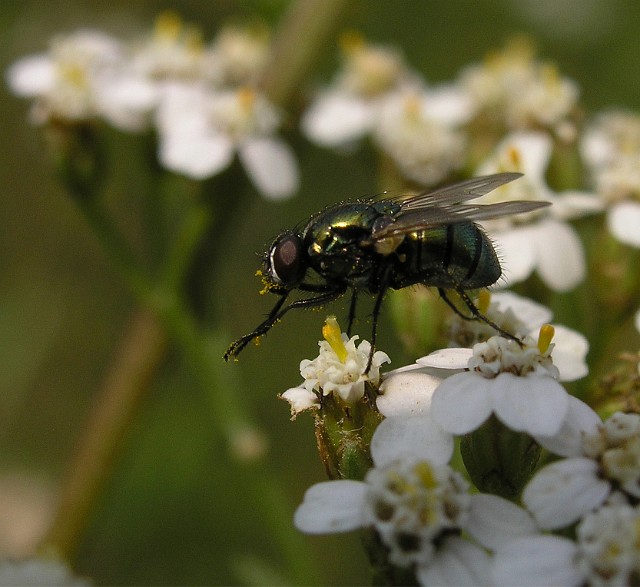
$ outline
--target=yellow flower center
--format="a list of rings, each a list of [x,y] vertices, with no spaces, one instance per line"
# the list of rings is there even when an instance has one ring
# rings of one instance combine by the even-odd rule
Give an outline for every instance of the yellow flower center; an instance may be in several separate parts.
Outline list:
[[[548,349],[550,345],[555,332],[555,330],[553,326],[549,324],[545,324],[541,326],[538,341],[538,348],[541,354],[544,354]]]

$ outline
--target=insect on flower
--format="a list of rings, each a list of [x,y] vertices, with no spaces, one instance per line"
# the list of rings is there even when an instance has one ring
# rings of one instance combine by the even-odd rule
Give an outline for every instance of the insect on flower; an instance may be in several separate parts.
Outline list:
[[[339,203],[313,215],[303,227],[285,231],[276,237],[264,257],[262,275],[266,290],[280,297],[266,319],[251,332],[232,343],[224,355],[225,360],[238,355],[250,341],[263,335],[291,309],[321,306],[336,299],[351,289],[351,299],[348,317],[348,334],[356,315],[356,303],[359,292],[367,292],[375,297],[372,318],[371,353],[369,365],[374,352],[378,319],[385,293],[390,289],[400,289],[417,284],[436,287],[441,297],[455,312],[468,319],[481,319],[509,338],[518,339],[500,328],[481,313],[465,291],[489,286],[497,282],[502,274],[502,268],[490,239],[476,221],[529,212],[550,204],[538,201],[511,201],[485,205],[463,204],[520,177],[521,173],[499,173],[465,181],[433,191],[416,195],[355,200]],[[455,290],[472,315],[465,317],[447,296],[447,290]],[[292,291],[309,292],[311,296],[284,305]]]

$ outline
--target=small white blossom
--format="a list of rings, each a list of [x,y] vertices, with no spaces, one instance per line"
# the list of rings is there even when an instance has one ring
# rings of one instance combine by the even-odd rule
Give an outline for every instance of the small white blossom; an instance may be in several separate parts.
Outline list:
[[[497,291],[489,295],[490,302],[487,308],[482,307],[481,311],[486,317],[506,331],[520,338],[528,336],[535,337],[543,324],[550,323],[553,315],[550,309],[538,303],[508,291]],[[552,324],[554,330],[552,356],[554,365],[559,369],[559,381],[572,381],[585,377],[588,373],[586,358],[589,348],[588,340],[581,334],[563,325]],[[451,331],[450,336],[452,343],[468,347],[486,340],[495,334],[495,329],[484,321],[478,320],[465,320],[455,314],[451,321]],[[486,305],[483,293],[480,297],[480,304]]]
[[[293,417],[300,412],[320,406],[319,397],[333,394],[348,404],[353,404],[363,398],[367,383],[375,387],[379,386],[381,377],[380,368],[382,364],[390,362],[388,355],[382,351],[374,351],[369,369],[367,369],[372,344],[364,340],[356,347],[357,336],[349,337],[341,331],[334,316],[329,316],[322,331],[325,339],[319,342],[319,355],[313,360],[305,359],[300,362],[300,373],[304,380],[300,386],[288,390],[282,394],[282,398],[290,402]]]
[[[474,541],[487,548],[496,548],[518,536],[527,535],[535,531],[535,524],[524,510],[497,496],[470,494],[467,481],[445,464],[451,456],[434,449],[432,443],[419,441],[414,430],[402,438],[386,435],[385,424],[390,420],[384,420],[374,434],[371,447],[374,466],[367,474],[364,481],[343,480],[320,483],[310,488],[296,512],[294,520],[297,528],[306,533],[318,534],[350,531],[364,527],[373,528],[389,551],[389,559],[392,564],[405,568],[414,567],[419,584],[468,585],[488,583],[489,555]],[[475,541],[446,535],[456,534],[463,530]],[[422,457],[416,457],[416,444],[421,446]],[[391,443],[392,448],[386,446],[385,436]]]
[[[569,457],[544,467],[530,481],[523,494],[523,500],[541,527],[551,529],[563,527],[576,521],[603,503],[615,488],[620,496],[633,503],[640,497],[640,416],[636,414],[626,414],[618,412],[613,415],[603,424],[593,417],[583,419],[583,423],[567,434],[567,440],[574,438],[572,442],[565,443],[564,455]]]
[[[555,194],[546,183],[545,174],[551,156],[552,144],[549,135],[539,132],[509,134],[497,147],[495,151],[477,170],[478,175],[508,171],[520,171],[525,175],[517,181],[507,184],[476,200],[480,204],[517,200],[550,201],[553,205],[545,209],[483,222],[494,240],[505,270],[504,278],[512,284],[525,280],[535,269],[543,282],[555,291],[566,291],[573,288],[584,279],[586,269],[584,249],[577,232],[564,220],[601,210],[601,202],[595,195],[574,191]]]
[[[474,430],[484,423],[492,413],[506,426],[513,430],[525,432],[531,435],[553,436],[560,430],[569,409],[569,396],[557,380],[558,371],[551,359],[552,344],[541,350],[532,338],[526,338],[522,346],[512,340],[495,336],[483,343],[476,344],[468,361],[468,371],[453,375],[444,380],[434,392],[431,404],[432,417],[444,430],[453,434],[465,434]]]
[[[483,115],[504,126],[509,130],[521,130],[544,127],[558,132],[571,117],[575,109],[579,93],[576,83],[569,79],[561,76],[554,65],[542,62],[536,59],[532,45],[525,40],[519,39],[507,45],[503,51],[490,53],[482,64],[473,65],[464,70],[461,76],[461,83],[471,97],[478,111]]]
[[[343,37],[343,66],[330,86],[321,92],[304,114],[301,121],[302,130],[309,139],[320,145],[328,147],[339,147],[348,145],[362,138],[372,130],[377,118],[380,106],[384,98],[399,87],[419,85],[414,75],[409,72],[400,53],[396,50],[388,47],[367,44],[356,33]]]
[[[299,177],[297,163],[290,147],[274,134],[280,123],[280,114],[262,95],[248,88],[216,92],[204,86],[190,86],[179,84],[167,88],[157,113],[157,124],[160,135],[159,158],[168,169],[196,179],[204,179],[220,172],[229,166],[236,152],[248,174],[260,192],[268,199],[281,199],[289,197],[298,189]]]
[[[577,567],[583,574],[585,583],[594,586],[623,585],[632,585],[640,570],[640,511],[638,506],[633,507],[625,503],[617,504],[605,505],[596,511],[585,516],[576,529],[577,553]]]
[[[255,85],[267,62],[269,55],[269,37],[268,30],[263,27],[246,27],[228,26],[219,31],[212,45],[207,54],[207,74],[218,86],[239,87],[250,85]]]
[[[453,171],[458,169],[464,164],[466,140],[464,134],[455,127],[470,117],[470,107],[463,97],[450,88],[437,91],[429,91],[413,89],[401,89],[382,101],[374,128],[374,139],[378,146],[393,159],[401,173],[409,179],[424,185],[434,185],[443,180]]]
[[[612,111],[603,114],[597,118],[585,132],[581,145],[581,151],[597,193],[602,197],[607,206],[607,226],[611,234],[620,241],[635,248],[640,248],[640,178],[640,118],[637,114],[620,111]]]
[[[53,38],[49,52],[25,57],[14,63],[7,72],[7,80],[12,90],[21,96],[35,99],[30,118],[37,124],[44,124],[53,119],[69,123],[84,122],[103,117],[119,129],[130,131],[140,131],[147,123],[149,114],[155,103],[156,96],[151,86],[131,75],[126,64],[126,54],[118,40],[98,31],[82,29],[70,34]]]
[[[73,575],[72,571],[63,562],[53,559],[34,558],[18,561],[0,561],[0,586],[47,587],[82,587],[92,585],[91,581]]]

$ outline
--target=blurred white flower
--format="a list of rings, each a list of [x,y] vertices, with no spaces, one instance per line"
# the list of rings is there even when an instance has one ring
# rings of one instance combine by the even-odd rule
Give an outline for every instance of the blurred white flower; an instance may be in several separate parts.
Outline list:
[[[635,248],[640,248],[640,114],[622,111],[610,111],[598,116],[586,130],[581,145],[581,151],[596,191],[603,199],[607,207],[607,226],[611,234],[620,241]]]
[[[71,34],[53,38],[49,52],[25,57],[14,63],[7,72],[7,80],[12,90],[18,95],[35,99],[31,114],[32,121],[37,124],[43,124],[53,119],[65,122],[83,122],[98,118],[104,118],[119,129],[130,131],[142,130],[148,121],[149,114],[155,103],[156,96],[152,86],[134,75],[128,69],[125,52],[118,40],[98,31],[82,29]]]
[[[215,91],[203,85],[174,84],[166,88],[161,102],[158,107],[156,122],[160,137],[159,156],[161,163],[169,169],[196,179],[203,179],[217,174],[230,165],[236,152],[247,173],[260,192],[267,198],[276,200],[292,196],[298,187],[299,177],[296,159],[290,147],[274,134],[280,123],[279,113],[262,95],[248,88],[235,90]]]
[[[349,145],[371,132],[377,119],[379,107],[384,98],[400,87],[421,85],[414,74],[410,73],[400,53],[393,48],[367,44],[355,33],[344,35],[342,40],[343,58],[342,68],[329,87],[321,91],[302,117],[301,127],[306,136],[315,143],[328,147],[339,147]]]
[[[427,90],[414,88],[397,90],[380,102],[380,106],[374,125],[374,141],[382,150],[392,158],[401,173],[409,179],[424,185],[434,185],[443,180],[453,171],[458,169],[465,163],[465,135],[455,128],[470,118],[471,113],[468,100],[452,86],[435,90]]]
[[[0,586],[46,587],[83,587],[93,584],[89,580],[75,576],[65,563],[54,559],[34,558],[17,561],[0,561]]]
[[[248,27],[228,26],[219,31],[206,55],[206,76],[219,86],[234,87],[252,85],[256,83],[266,64],[269,56],[269,33],[267,28],[258,26]]]
[[[586,271],[584,249],[577,233],[565,220],[601,210],[602,206],[599,198],[592,194],[570,190],[556,195],[546,183],[545,174],[552,152],[552,143],[549,135],[539,132],[528,132],[510,134],[498,145],[494,153],[477,170],[478,175],[517,170],[525,175],[517,181],[511,182],[476,200],[480,204],[522,199],[550,201],[554,205],[539,211],[482,222],[494,239],[505,270],[504,277],[507,282],[516,283],[524,280],[535,270],[548,287],[560,292],[572,289],[584,279]]]
[[[482,63],[470,66],[462,72],[460,82],[470,96],[477,111],[508,130],[520,130],[544,127],[557,132],[566,124],[575,109],[579,93],[577,85],[571,80],[561,76],[554,65],[536,60],[533,44],[525,39],[519,38],[506,45],[504,50],[490,53]]]

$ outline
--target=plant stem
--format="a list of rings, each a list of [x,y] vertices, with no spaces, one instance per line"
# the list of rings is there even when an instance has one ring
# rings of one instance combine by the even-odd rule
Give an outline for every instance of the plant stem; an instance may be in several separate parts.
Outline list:
[[[59,557],[71,559],[90,520],[90,516],[96,501],[109,477],[123,444],[123,440],[145,397],[158,365],[164,356],[167,343],[166,334],[154,314],[146,310],[139,310],[134,314],[112,359],[110,369],[91,412],[74,458],[71,463],[54,519],[43,542],[45,550],[51,547]]]

